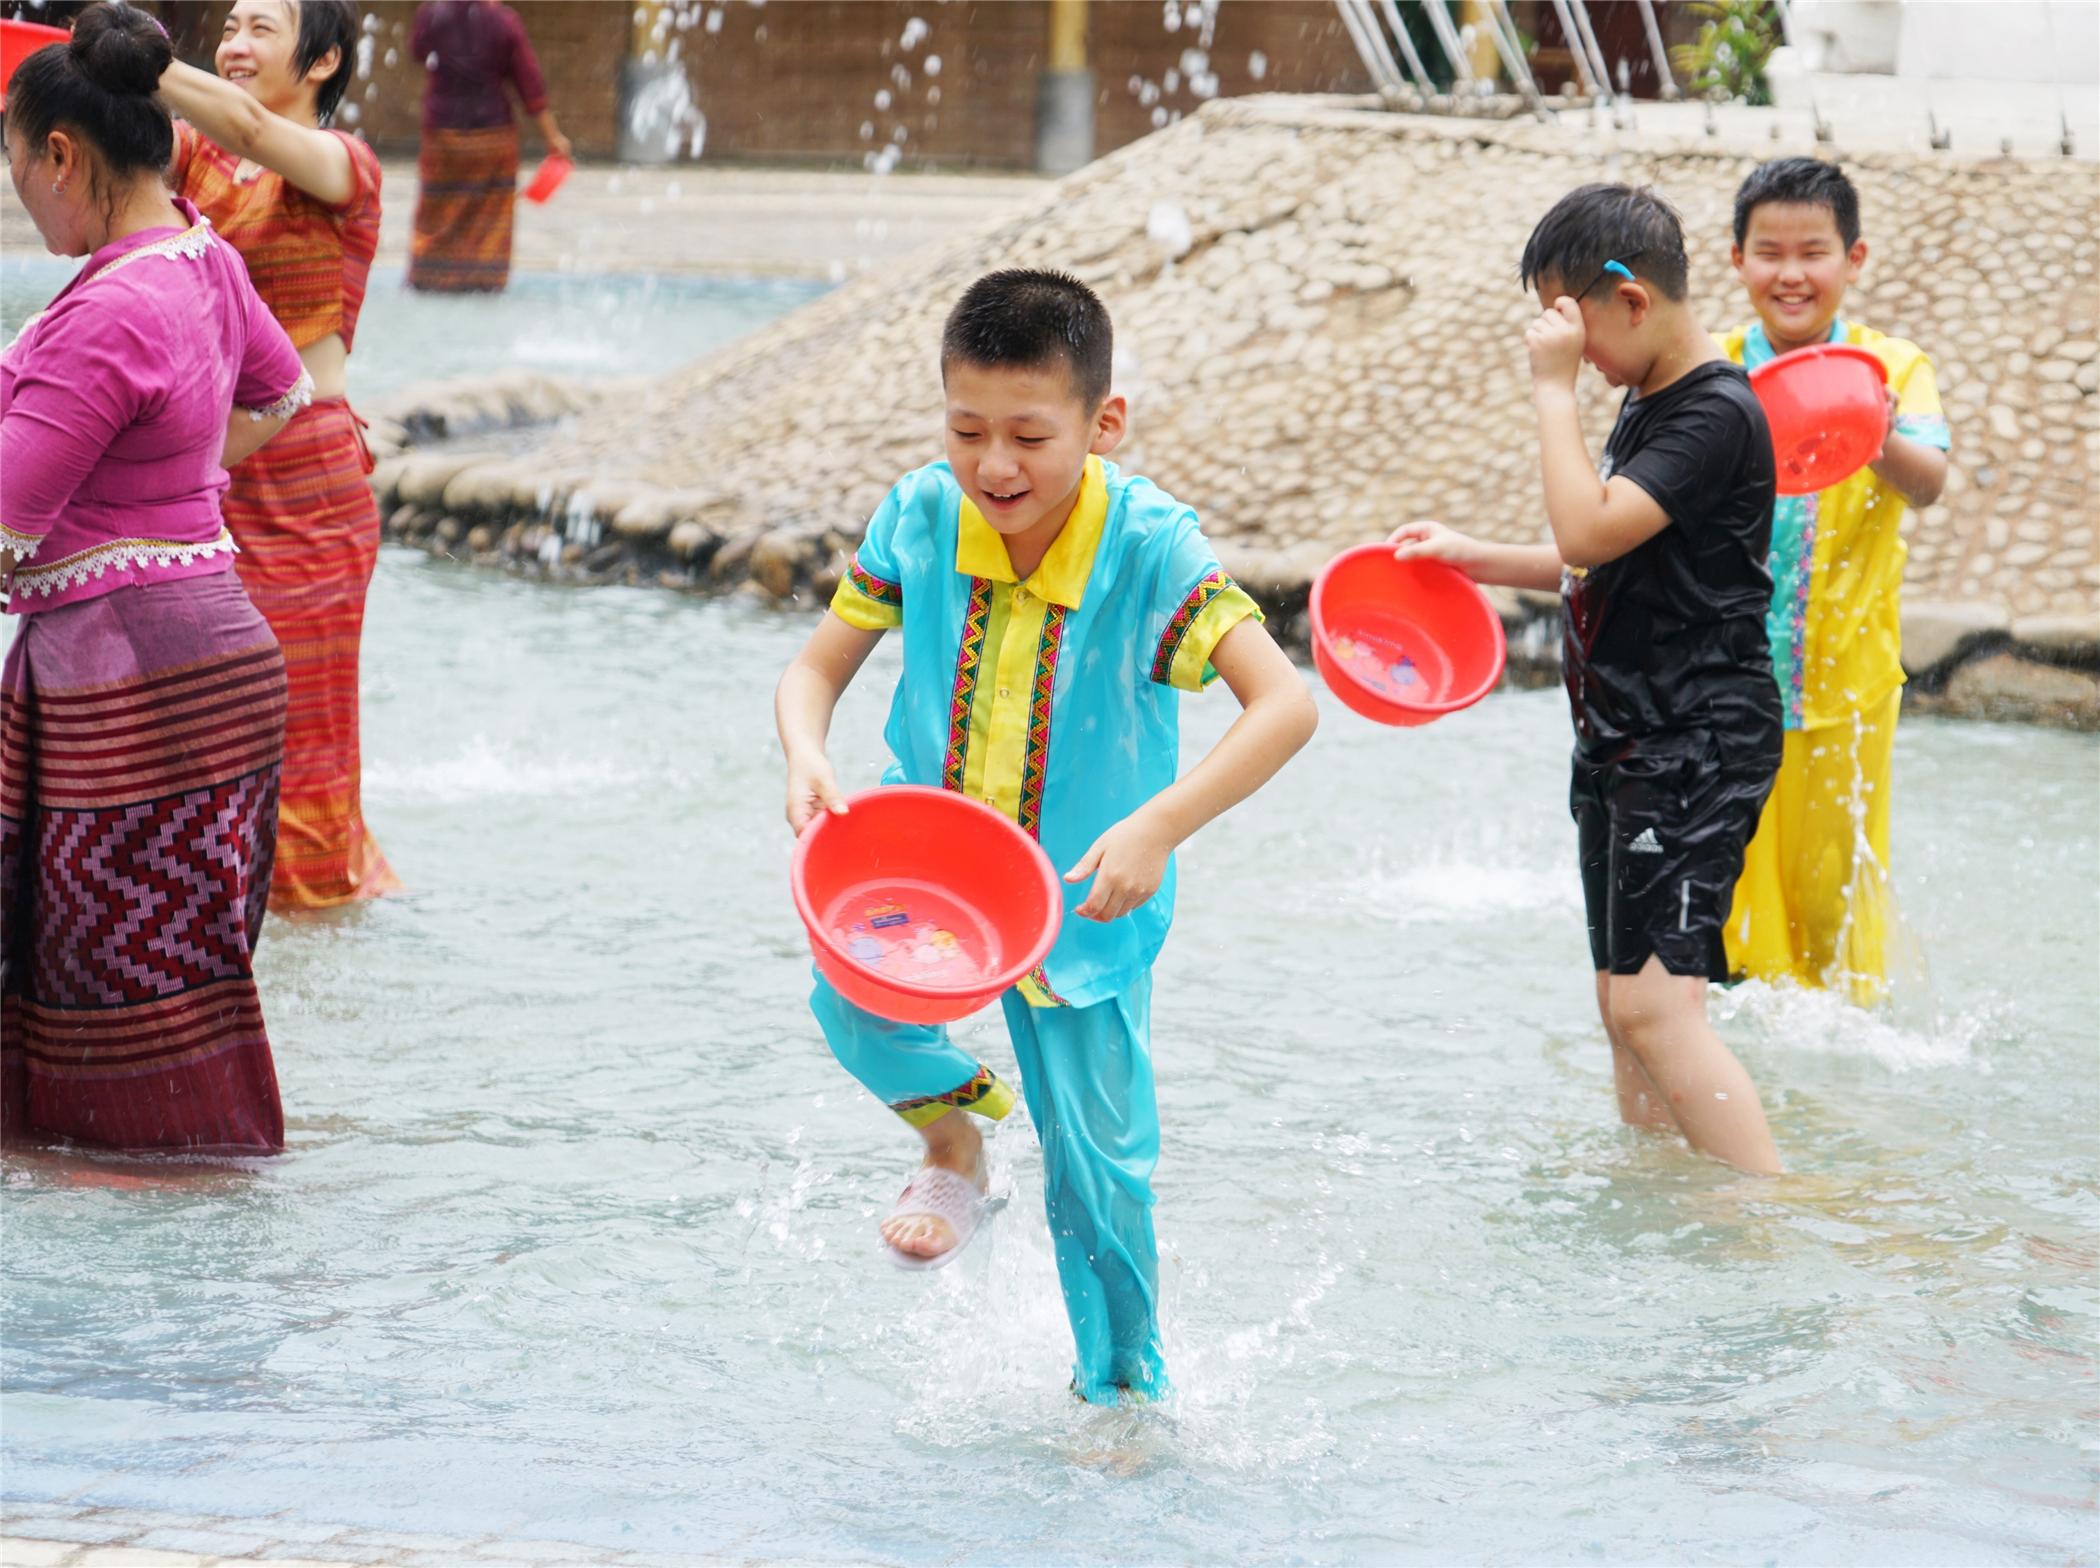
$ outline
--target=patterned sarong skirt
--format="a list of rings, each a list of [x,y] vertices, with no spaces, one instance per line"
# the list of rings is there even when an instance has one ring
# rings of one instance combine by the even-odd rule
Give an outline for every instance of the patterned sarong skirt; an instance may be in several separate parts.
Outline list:
[[[223,505],[227,523],[241,551],[235,565],[243,585],[282,646],[290,689],[278,842],[271,901],[279,909],[328,907],[396,891],[400,884],[364,825],[361,800],[359,658],[366,592],[377,561],[382,522],[366,476],[372,469],[356,417],[343,399],[329,399],[306,408],[268,444],[237,467]]]
[[[0,674],[0,1135],[10,1140],[62,1139],[109,1148],[227,1153],[279,1151],[284,1141],[278,1087],[252,970],[272,866],[286,700],[285,668],[275,639],[230,572],[132,587],[23,617]]]
[[[484,129],[423,131],[419,155],[419,186],[407,280],[414,289],[443,292],[499,291],[506,287],[511,261],[513,219],[519,161],[519,137],[513,123]]]

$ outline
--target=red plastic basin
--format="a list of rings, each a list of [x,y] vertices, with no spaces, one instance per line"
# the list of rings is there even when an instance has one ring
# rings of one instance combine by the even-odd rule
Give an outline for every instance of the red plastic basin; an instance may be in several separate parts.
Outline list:
[[[542,162],[522,193],[525,200],[542,205],[550,199],[567,179],[573,168],[572,160],[557,154],[550,154]]]
[[[1316,668],[1339,699],[1359,714],[1390,725],[1419,725],[1477,702],[1496,686],[1505,665],[1506,643],[1500,617],[1476,584],[1458,569],[1433,559],[1397,560],[1389,544],[1368,544],[1347,550],[1324,566],[1311,590],[1312,643]]]
[[[0,19],[0,110],[5,107],[5,89],[19,66],[29,55],[50,44],[67,42],[70,35],[65,29],[11,19]]]
[[[817,968],[846,999],[879,1016],[907,1023],[938,1024],[959,1019],[993,1001],[1043,961],[1055,940],[1063,912],[1062,882],[1041,848],[996,809],[948,790],[897,784],[852,796],[845,815],[825,813],[800,836],[790,874],[795,903],[808,931]]]
[[[1852,345],[1820,344],[1778,356],[1750,373],[1751,385],[1764,410],[1772,437],[1779,495],[1808,495],[1838,484],[1870,462],[1880,451],[1888,430],[1885,365],[1874,353]]]

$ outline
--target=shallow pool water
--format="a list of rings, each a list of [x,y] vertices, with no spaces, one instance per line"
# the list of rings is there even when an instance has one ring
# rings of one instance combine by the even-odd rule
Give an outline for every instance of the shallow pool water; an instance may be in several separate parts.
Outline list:
[[[573,275],[514,272],[509,288],[500,295],[431,295],[408,289],[399,266],[374,268],[358,327],[358,350],[351,359],[350,395],[354,404],[376,399],[415,382],[518,369],[581,377],[663,373],[687,363],[825,291],[825,285],[797,279],[666,278],[641,275]],[[45,306],[79,266],[47,255],[9,255],[0,264],[0,345],[12,340],[24,318]]]
[[[928,1277],[890,1268],[873,1233],[910,1160],[910,1136],[834,1067],[806,1013],[807,948],[789,902],[769,687],[807,620],[647,591],[538,588],[390,549],[374,586],[366,645],[367,813],[410,894],[350,912],[269,922],[260,969],[291,1129],[288,1155],[229,1170],[11,1157],[4,1163],[6,1495],[576,1544],[590,1548],[908,1563],[1714,1561],[1864,1564],[2090,1561],[2094,1553],[2095,1020],[2100,1017],[2100,743],[2046,731],[1907,720],[1897,740],[1896,882],[1930,977],[1884,1018],[1804,995],[1740,989],[1716,1008],[1765,1093],[1794,1176],[1753,1182],[1617,1126],[1590,989],[1565,795],[1566,717],[1558,693],[1505,694],[1420,731],[1378,730],[1324,698],[1322,734],[1275,786],[1187,848],[1180,919],[1159,971],[1154,1019],[1166,1145],[1157,1185],[1172,1401],[1142,1413],[1088,1411],[1065,1395],[1069,1355],[1024,1112],[995,1144],[1012,1200],[953,1269]],[[876,778],[888,647],[842,710],[834,753],[849,784]],[[1222,692],[1187,705],[1191,753],[1221,732],[1234,708]],[[984,1055],[1011,1067],[995,1010],[969,1026]]]

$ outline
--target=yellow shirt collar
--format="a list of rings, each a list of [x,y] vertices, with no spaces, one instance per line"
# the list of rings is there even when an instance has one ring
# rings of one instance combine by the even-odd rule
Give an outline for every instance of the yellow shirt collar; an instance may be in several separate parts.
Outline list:
[[[1108,507],[1105,473],[1099,456],[1088,456],[1077,498],[1062,528],[1025,586],[1043,599],[1075,610],[1081,605],[1105,523]],[[1011,583],[1017,581],[1004,540],[966,495],[962,497],[955,568],[962,574]]]

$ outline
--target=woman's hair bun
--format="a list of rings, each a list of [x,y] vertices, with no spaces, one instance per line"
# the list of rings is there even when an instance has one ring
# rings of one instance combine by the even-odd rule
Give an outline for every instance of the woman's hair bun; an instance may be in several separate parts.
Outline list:
[[[172,42],[157,20],[128,4],[104,2],[86,7],[74,21],[69,50],[74,63],[88,80],[108,93],[150,96],[158,90],[161,77],[173,59]]]

